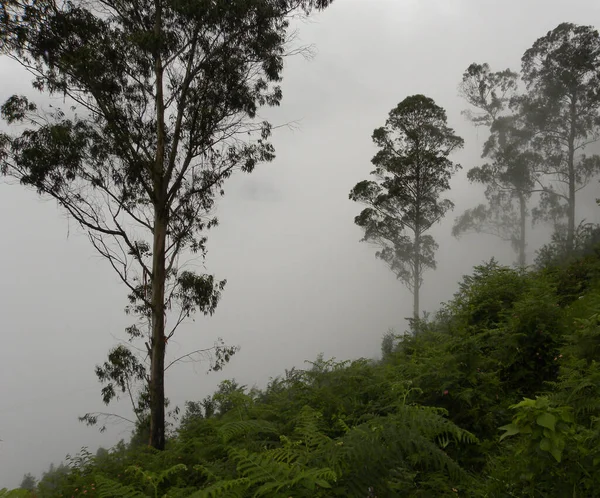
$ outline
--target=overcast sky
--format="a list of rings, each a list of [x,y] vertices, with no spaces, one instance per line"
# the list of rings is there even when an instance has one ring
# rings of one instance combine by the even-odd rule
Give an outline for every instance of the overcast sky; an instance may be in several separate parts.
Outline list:
[[[361,208],[347,199],[349,191],[357,182],[368,177],[375,148],[370,140],[373,129],[383,125],[390,109],[410,94],[423,93],[447,110],[450,125],[466,140],[465,149],[453,157],[466,168],[455,179],[449,196],[457,207],[435,231],[440,247],[437,272],[427,274],[422,292],[422,309],[433,311],[456,290],[456,282],[475,265],[494,256],[509,264],[514,259],[510,248],[492,239],[468,237],[456,242],[449,234],[454,217],[483,198],[481,190],[466,183],[465,170],[478,164],[485,131],[475,129],[459,113],[465,106],[456,89],[463,72],[471,62],[488,62],[494,70],[519,67],[522,54],[535,40],[564,21],[600,26],[600,2],[591,0],[336,0],[330,9],[300,27],[301,41],[316,46],[318,55],[310,61],[300,58],[288,60],[284,80],[284,101],[281,108],[267,115],[276,123],[300,121],[297,130],[280,130],[273,136],[278,159],[230,182],[217,210],[221,225],[210,234],[206,270],[229,281],[215,316],[187,326],[170,341],[169,357],[212,345],[217,336],[242,348],[222,373],[206,375],[206,366],[181,365],[168,371],[167,395],[175,406],[205,397],[225,378],[235,378],[242,384],[264,386],[268,379],[321,353],[341,359],[378,356],[381,337],[390,326],[401,332],[411,311],[412,296],[374,256],[375,248],[359,243],[362,234],[352,221]],[[95,451],[99,445],[109,447],[131,430],[123,424],[102,434],[77,422],[77,415],[103,409],[93,368],[104,359],[129,322],[124,313],[125,291],[107,263],[94,253],[86,238],[54,205],[19,187],[0,184],[0,313],[2,321],[0,363],[0,487],[17,487],[26,471],[37,475],[84,445]],[[27,88],[31,77],[5,59],[0,59],[0,101]],[[129,415],[126,403],[113,407],[117,413]],[[587,221],[600,221],[591,209]]]

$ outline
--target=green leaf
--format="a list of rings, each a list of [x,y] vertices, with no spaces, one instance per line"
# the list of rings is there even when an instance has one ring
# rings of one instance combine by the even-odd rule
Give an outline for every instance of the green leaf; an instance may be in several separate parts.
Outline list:
[[[550,452],[554,457],[559,464],[561,461],[562,453],[558,448],[554,447],[553,446],[550,450]]]
[[[550,413],[546,412],[538,416],[536,421],[538,425],[549,429],[555,432],[556,417]]]
[[[528,408],[534,408],[536,405],[536,401],[529,398],[524,398],[521,402],[510,406],[511,409]]]
[[[541,440],[539,445],[541,450],[545,451],[550,452],[553,446],[551,440],[547,438],[544,438]]]
[[[500,431],[501,430],[507,431],[499,438],[501,442],[504,438],[512,436],[520,433],[520,428],[515,425],[511,423],[511,424],[500,427]]]

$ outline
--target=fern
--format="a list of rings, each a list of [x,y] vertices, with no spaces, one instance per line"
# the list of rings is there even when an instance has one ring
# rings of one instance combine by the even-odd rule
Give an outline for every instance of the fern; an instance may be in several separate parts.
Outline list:
[[[307,468],[302,465],[285,463],[285,461],[275,461],[272,457],[272,452],[268,451],[261,454],[249,454],[243,450],[232,450],[230,456],[237,464],[237,469],[240,474],[250,479],[252,485],[261,484],[253,495],[257,497],[264,496],[270,491],[278,492],[283,489],[290,490],[297,487],[312,491],[317,487],[330,488],[329,481],[335,481],[337,477],[335,472],[328,468],[321,469],[317,468]]]
[[[475,442],[476,438],[469,433],[462,430],[430,409],[406,406],[401,408],[397,414],[384,417],[373,417],[369,421],[354,427],[334,446],[335,452],[329,457],[334,467],[343,471],[344,475],[343,481],[354,496],[365,496],[367,488],[387,489],[395,466],[404,474],[409,474],[412,469],[433,472],[448,472],[451,479],[458,481],[468,481],[469,477],[454,460],[443,451],[439,444],[449,444],[453,441],[460,442]]]
[[[245,420],[243,421],[237,421],[227,422],[217,429],[217,433],[221,438],[224,444],[228,443],[232,440],[242,436],[261,433],[278,434],[278,430],[274,424],[261,420]]]
[[[158,498],[159,494],[158,489],[163,482],[175,474],[188,469],[184,464],[177,464],[158,473],[144,470],[138,466],[133,466],[127,469],[127,471],[135,476],[140,477],[143,483],[152,487],[155,498]]]
[[[96,476],[97,490],[100,498],[146,498],[146,495],[132,487],[124,485],[118,482],[100,475]]]
[[[248,496],[247,491],[251,485],[251,481],[247,478],[237,478],[239,479],[221,480],[189,496],[189,498],[216,498],[225,496],[229,498],[244,498]]]
[[[329,444],[331,441],[323,432],[322,416],[319,412],[308,406],[304,406],[298,415],[294,432],[309,449],[314,449],[322,447]]]
[[[279,492],[284,489],[293,489],[297,486],[301,486],[309,491],[314,492],[317,487],[325,489],[331,488],[330,481],[336,481],[337,477],[335,473],[330,469],[308,469],[297,473],[295,477],[289,477],[285,482],[272,481],[264,484],[258,488],[254,495],[256,497],[268,496],[272,492]]]
[[[273,496],[284,490],[288,493],[295,492],[297,496],[314,496],[314,491],[318,488],[326,489],[331,487],[330,483],[337,479],[336,473],[328,468],[311,468],[299,462],[299,457],[302,452],[303,446],[292,443],[280,448],[259,453],[251,453],[244,449],[230,449],[228,458],[236,464],[237,478],[220,480],[193,495],[197,498],[214,498],[222,496],[248,496],[257,497]],[[206,467],[199,467],[200,471],[207,475]]]

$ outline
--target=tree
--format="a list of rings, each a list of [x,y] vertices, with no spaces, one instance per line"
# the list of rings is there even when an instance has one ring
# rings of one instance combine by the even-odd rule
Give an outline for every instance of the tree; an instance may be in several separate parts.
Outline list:
[[[536,148],[545,157],[540,172],[550,179],[550,183],[537,179],[542,189],[542,207],[549,208],[553,215],[560,213],[560,203],[564,206],[567,221],[566,232],[566,249],[568,254],[573,251],[576,228],[576,193],[588,184],[590,180],[600,172],[600,157],[583,155],[584,147],[600,139],[600,117],[598,111],[600,107],[600,36],[594,27],[563,23],[536,41],[524,54],[522,60],[522,73],[528,92],[521,101],[522,111],[536,134],[533,142]]]
[[[181,259],[192,253],[206,256],[206,231],[218,223],[212,212],[218,195],[222,195],[224,182],[236,171],[251,172],[258,163],[274,159],[274,149],[268,141],[272,126],[256,118],[260,106],[277,106],[283,97],[279,87],[292,17],[327,7],[331,0],[200,0],[195,2],[168,0],[113,0],[58,2],[51,0],[2,0],[0,14],[0,51],[23,65],[34,75],[33,88],[65,99],[66,108],[41,107],[23,96],[13,96],[2,105],[2,115],[8,124],[25,126],[20,135],[0,135],[0,159],[3,172],[56,201],[85,230],[96,250],[108,260],[130,292],[127,311],[141,320],[127,330],[132,339],[146,336],[140,323],[149,323],[150,393],[151,445],[162,450],[165,444],[164,372],[166,347],[178,326],[196,312],[213,314],[225,284],[210,275],[199,275],[181,265]]]
[[[23,477],[22,481],[20,485],[20,489],[22,489],[30,491],[34,491],[36,487],[37,481],[35,477],[30,473],[26,473]]]
[[[425,269],[436,269],[435,255],[438,245],[427,231],[445,215],[454,206],[450,200],[440,198],[441,194],[449,189],[449,179],[461,167],[449,160],[448,156],[463,145],[463,141],[447,124],[446,112],[431,99],[422,95],[414,95],[407,98],[391,110],[385,125],[375,130],[372,137],[379,150],[372,160],[375,170],[371,172],[375,179],[361,181],[351,190],[350,199],[367,206],[354,220],[364,231],[363,241],[374,243],[381,248],[375,255],[384,261],[413,294],[413,319],[419,320],[419,293]]]
[[[393,329],[389,329],[382,337],[381,346],[381,352],[382,360],[386,360],[394,351],[397,341],[398,337],[395,333]]]
[[[453,235],[457,237],[469,231],[491,234],[511,243],[518,256],[518,264],[523,267],[526,263],[526,224],[529,213],[527,203],[535,187],[533,176],[533,171],[538,161],[538,155],[529,148],[530,134],[524,126],[520,116],[510,112],[510,105],[517,92],[518,75],[508,69],[500,72],[492,72],[488,64],[473,64],[465,71],[460,87],[461,93],[468,103],[480,111],[478,115],[469,110],[463,113],[477,126],[487,126],[491,133],[484,146],[482,158],[488,158],[490,162],[470,169],[467,175],[469,181],[486,185],[485,196],[488,202],[469,209],[456,219],[453,229]]]
[[[38,484],[38,492],[41,497],[52,496],[56,496],[55,492],[58,492],[64,484],[69,472],[69,468],[61,462],[57,468],[52,462],[50,465],[48,471],[44,472]]]

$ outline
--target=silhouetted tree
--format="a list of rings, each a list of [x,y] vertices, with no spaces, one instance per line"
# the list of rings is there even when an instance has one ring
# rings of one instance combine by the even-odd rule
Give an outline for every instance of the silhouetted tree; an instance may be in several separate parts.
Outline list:
[[[583,153],[585,147],[600,138],[600,36],[594,27],[563,23],[535,42],[525,53],[522,59],[522,74],[529,93],[521,100],[522,111],[530,127],[535,131],[534,146],[545,157],[539,172],[550,178],[550,183],[537,179],[543,190],[541,203],[542,211],[554,218],[564,213],[567,219],[565,243],[567,254],[573,250],[576,227],[576,195],[600,170],[600,157],[595,155],[587,157]]]
[[[375,179],[359,182],[350,193],[350,199],[368,206],[355,218],[355,223],[364,230],[363,241],[374,243],[381,248],[375,255],[384,261],[413,294],[413,319],[419,320],[419,293],[425,269],[435,269],[435,252],[439,245],[427,231],[436,223],[454,206],[450,200],[440,198],[441,194],[449,189],[449,179],[460,167],[447,157],[454,151],[463,146],[463,141],[447,124],[446,112],[431,99],[422,95],[414,95],[407,98],[390,111],[385,126],[375,130],[372,137],[379,150],[372,160],[375,170],[371,173]]]
[[[34,74],[33,86],[41,91],[66,97],[69,107],[44,110],[23,96],[13,96],[2,105],[2,115],[9,124],[26,126],[18,136],[0,135],[1,170],[54,200],[85,229],[96,250],[108,260],[130,292],[128,311],[149,323],[151,445],[162,450],[165,444],[165,407],[164,378],[166,345],[180,323],[197,312],[213,314],[226,281],[180,269],[180,259],[190,252],[205,255],[206,231],[218,222],[211,214],[218,195],[223,194],[223,182],[238,170],[251,172],[258,163],[273,160],[274,151],[268,140],[272,126],[255,120],[258,107],[279,105],[282,96],[280,82],[291,17],[327,7],[331,0],[233,0],[229,1],[113,0],[91,3],[80,0],[63,3],[52,0],[2,0],[0,14],[0,52],[13,58]],[[146,335],[136,324],[127,330],[133,339]],[[173,320],[168,329],[166,323],[170,311]]]

